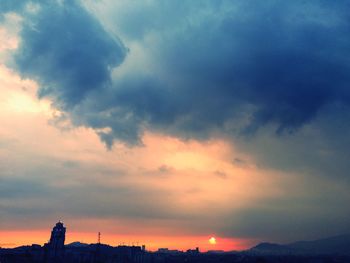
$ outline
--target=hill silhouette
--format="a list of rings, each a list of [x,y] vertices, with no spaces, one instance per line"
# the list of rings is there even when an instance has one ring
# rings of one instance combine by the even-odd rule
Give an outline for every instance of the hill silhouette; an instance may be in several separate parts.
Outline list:
[[[350,234],[336,236],[320,239],[309,241],[299,241],[287,244],[265,243],[261,243],[249,249],[249,252],[263,254],[333,254],[350,255]]]

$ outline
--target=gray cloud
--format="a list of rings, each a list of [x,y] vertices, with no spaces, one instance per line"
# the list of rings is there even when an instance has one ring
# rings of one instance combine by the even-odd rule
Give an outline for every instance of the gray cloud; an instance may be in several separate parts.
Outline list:
[[[161,220],[188,218],[189,215],[177,209],[172,195],[166,191],[136,186],[129,183],[128,184],[108,181],[108,176],[102,176],[99,181],[89,179],[90,175],[85,172],[81,171],[72,176],[68,174],[55,175],[53,172],[48,180],[41,176],[29,175],[15,178],[5,177],[0,177],[0,198],[1,218],[4,223],[0,224],[0,228],[6,228],[9,222],[21,221],[19,217],[23,216],[28,219],[43,218],[43,220],[49,218],[69,218],[73,219],[80,218],[119,219],[134,219],[152,220],[156,219]],[[52,169],[58,170],[53,167],[46,170],[48,173]],[[80,177],[80,173],[85,173],[85,177]],[[19,223],[18,227],[22,227],[24,223]],[[59,183],[64,180],[64,184]]]
[[[283,242],[289,242],[295,240],[300,240],[314,238],[320,238],[343,233],[348,233],[350,228],[349,219],[349,210],[346,204],[349,200],[349,196],[343,191],[338,194],[342,196],[335,197],[326,191],[321,198],[314,195],[293,198],[290,196],[275,200],[266,200],[254,207],[246,208],[228,214],[221,219],[227,223],[218,226],[218,232],[222,235],[241,237],[252,236],[260,239]]]
[[[155,3],[126,6],[125,10],[129,12],[117,19],[119,30],[128,42],[137,41],[148,53],[144,55],[156,67],[135,73],[130,70],[111,81],[111,69],[123,63],[127,50],[117,36],[109,34],[77,1],[64,1],[60,3],[43,4],[40,13],[28,18],[31,22],[24,26],[21,34],[22,43],[15,56],[18,70],[24,76],[36,79],[40,85],[39,95],[53,98],[56,106],[64,110],[76,125],[85,125],[96,129],[109,128],[108,132],[98,132],[102,140],[111,148],[114,140],[120,140],[130,144],[139,144],[144,129],[154,129],[185,138],[191,137],[205,139],[216,133],[250,133],[268,124],[273,124],[278,133],[294,131],[304,124],[311,122],[326,105],[336,102],[348,105],[349,63],[344,58],[348,56],[348,19],[345,11],[348,5],[344,0],[333,3],[318,1],[307,3],[296,1],[285,3],[272,0],[263,4],[253,1],[206,1],[199,3],[185,1],[175,7],[173,2]],[[162,21],[161,27],[149,17]],[[140,17],[140,8],[145,11]]]
[[[24,198],[33,197],[41,197],[49,192],[46,186],[43,182],[33,180],[33,178],[24,179],[12,178],[0,178],[0,199],[5,199]]]
[[[31,1],[13,0],[4,0],[0,2],[0,23],[3,18],[3,16],[5,13],[14,12],[22,12],[25,7]]]
[[[116,79],[115,86],[105,97],[114,98],[109,106],[104,106],[112,112],[109,119],[105,121],[112,129],[108,138],[125,139],[124,133],[119,131],[120,127],[128,127],[133,131],[131,139],[136,140],[145,127],[156,129],[185,138],[191,137],[205,139],[217,132],[232,134],[250,133],[268,124],[273,124],[278,133],[294,131],[303,125],[312,121],[324,106],[334,102],[348,103],[348,92],[346,86],[348,82],[348,63],[340,57],[346,53],[348,40],[343,38],[346,33],[347,18],[341,9],[345,3],[331,4],[321,1],[305,5],[301,2],[283,3],[274,0],[269,4],[260,5],[253,1],[214,3],[210,1],[195,7],[200,11],[193,13],[194,6],[186,2],[171,16],[186,17],[188,22],[164,18],[173,9],[168,1],[155,11],[157,19],[164,19],[166,26],[159,27],[141,20],[147,15],[142,16],[139,23],[149,27],[138,34],[142,45],[152,45],[145,50],[151,52],[150,59],[160,67],[151,76],[137,81],[132,80],[132,73],[121,79]],[[146,33],[155,31],[161,36],[152,42],[142,42]],[[332,17],[320,20],[319,16],[335,13],[340,15],[335,22]],[[126,20],[139,21],[131,12]],[[126,125],[114,121],[116,118]],[[105,110],[99,114],[104,117]],[[129,37],[135,39],[135,34]],[[101,100],[104,104],[106,99]],[[117,111],[115,105],[119,106]]]
[[[15,60],[18,70],[23,77],[28,77],[37,80],[40,85],[39,97],[53,97],[56,101],[56,105],[65,110],[69,110],[84,99],[91,90],[101,89],[110,84],[110,72],[113,67],[117,66],[123,61],[127,51],[118,38],[110,36],[96,20],[75,1],[64,1],[60,3],[53,1],[41,4],[40,9],[34,14],[25,14],[26,21],[21,32],[22,41],[15,55]]]
[[[271,127],[267,127],[261,130],[253,137],[236,141],[236,145],[240,150],[255,156],[255,160],[259,167],[264,168],[272,167],[276,169],[288,171],[288,172],[305,174],[323,176],[337,180],[342,180],[343,183],[349,183],[349,176],[348,172],[350,168],[348,160],[350,156],[350,151],[347,146],[350,142],[350,138],[347,132],[350,128],[350,122],[349,107],[341,105],[331,105],[322,110],[320,116],[317,117],[312,124],[308,124],[292,135],[271,136]]]

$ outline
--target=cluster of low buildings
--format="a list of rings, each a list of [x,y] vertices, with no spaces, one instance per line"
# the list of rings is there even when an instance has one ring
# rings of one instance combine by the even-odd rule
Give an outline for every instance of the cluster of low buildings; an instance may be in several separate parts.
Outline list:
[[[49,242],[43,246],[34,244],[30,246],[23,246],[12,249],[0,249],[0,263],[119,263],[123,262],[142,263],[147,263],[151,261],[147,259],[147,254],[145,250],[145,246],[120,246],[114,247],[98,243],[97,244],[83,245],[65,245],[65,239],[66,229],[62,222],[58,222],[53,228]]]
[[[199,253],[199,248],[198,248],[184,252],[176,250],[170,250],[166,248],[162,248],[154,253],[150,253],[146,252],[145,246],[130,246],[120,245],[115,247],[99,243],[89,245],[80,243],[65,245],[65,240],[66,228],[62,222],[58,222],[52,229],[50,239],[44,246],[34,244],[30,246],[23,246],[12,249],[0,249],[0,263],[150,263],[164,261],[169,255],[173,255],[186,253],[191,254],[195,254]]]

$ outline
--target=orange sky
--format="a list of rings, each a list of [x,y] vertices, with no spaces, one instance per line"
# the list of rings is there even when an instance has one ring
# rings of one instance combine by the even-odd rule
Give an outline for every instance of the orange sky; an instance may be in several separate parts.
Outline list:
[[[146,133],[143,138],[144,147],[129,148],[121,144],[116,144],[113,150],[107,151],[93,130],[84,128],[68,129],[61,130],[49,123],[53,117],[59,113],[51,109],[49,101],[39,101],[35,95],[37,87],[34,82],[21,79],[5,67],[0,66],[0,84],[11,88],[6,89],[0,96],[0,103],[2,110],[0,121],[4,124],[0,128],[0,135],[4,138],[13,139],[17,141],[10,152],[0,148],[0,157],[10,163],[19,163],[25,166],[36,166],[41,164],[36,162],[44,154],[53,159],[62,159],[68,162],[76,162],[103,167],[113,170],[123,169],[128,172],[128,176],[115,178],[99,173],[90,172],[83,177],[79,174],[70,174],[71,179],[54,181],[55,186],[62,187],[74,185],[81,180],[110,185],[116,184],[165,191],[172,193],[183,193],[176,195],[176,199],[170,198],[171,206],[184,213],[195,210],[202,211],[208,208],[209,203],[213,212],[211,220],[215,220],[215,214],[223,210],[230,201],[230,197],[241,201],[235,202],[234,206],[240,207],[253,201],[256,197],[279,193],[259,191],[255,186],[258,182],[260,186],[270,184],[272,180],[267,180],[258,176],[256,169],[249,161],[249,157],[234,152],[233,148],[223,141],[215,140],[206,142],[190,141],[185,142],[172,137],[153,133]],[[124,242],[128,243],[137,242],[146,244],[149,249],[154,250],[160,247],[187,249],[199,246],[202,250],[219,249],[225,250],[244,249],[253,244],[252,240],[225,238],[217,237],[218,243],[214,246],[209,244],[208,240],[212,234],[207,236],[187,234],[178,229],[173,230],[167,229],[166,225],[161,228],[157,228],[154,235],[150,234],[150,224],[146,225],[148,229],[142,234],[142,225],[136,228],[131,224],[127,226],[120,226],[124,234],[118,235],[114,227],[107,228],[108,233],[103,234],[104,242],[114,245]],[[0,243],[4,247],[9,247],[34,243],[44,244],[49,236],[49,229],[36,231],[24,230],[16,230],[16,224],[7,223],[13,231],[0,231]],[[79,240],[85,242],[96,242],[96,233],[85,232],[95,223],[91,219],[89,223],[73,222],[73,226],[79,226],[78,230],[69,229],[67,237],[67,243]],[[247,160],[247,164],[243,166],[233,164],[231,159],[232,155]],[[131,234],[134,227],[138,230],[139,235]],[[112,225],[117,221],[109,220],[107,225]],[[235,184],[228,186],[230,180],[234,180]]]
[[[23,179],[15,174],[25,172],[28,167],[39,167],[50,162],[73,163],[71,168],[55,167],[59,174],[50,176],[50,184],[57,188],[75,187],[83,183],[105,187],[115,186],[164,193],[163,197],[149,202],[160,202],[167,213],[174,213],[197,220],[202,217],[208,227],[208,236],[194,235],[186,226],[184,231],[178,223],[169,224],[163,220],[153,234],[149,230],[152,222],[146,219],[138,226],[131,224],[126,226],[128,220],[123,219],[117,230],[114,225],[121,219],[117,216],[106,221],[104,239],[107,243],[115,245],[123,241],[128,242],[138,241],[144,243],[153,250],[159,247],[166,247],[184,249],[199,246],[202,250],[215,249],[229,250],[246,248],[253,244],[252,239],[242,239],[218,238],[218,243],[215,247],[208,244],[208,240],[215,227],[215,222],[221,214],[225,214],[229,206],[230,212],[255,205],[256,201],[268,198],[284,197],[289,186],[296,183],[281,173],[256,167],[251,157],[235,150],[234,146],[222,140],[211,140],[203,142],[193,140],[183,141],[173,137],[146,131],[143,137],[143,146],[130,148],[122,144],[116,144],[109,152],[92,129],[82,128],[71,128],[69,123],[52,123],[60,113],[50,108],[50,102],[46,100],[39,101],[36,97],[37,84],[33,81],[23,80],[4,66],[0,66],[0,85],[9,87],[0,94],[0,105],[2,109],[0,116],[0,136],[10,141],[15,141],[10,149],[0,149],[0,157],[8,163],[13,171],[11,178]],[[9,244],[43,243],[48,239],[49,229],[38,232],[1,232],[1,244]],[[79,218],[74,219],[73,225],[67,237],[68,242],[79,240],[87,242],[94,242],[96,234],[84,234],[95,223],[94,214],[89,223],[79,223]],[[15,230],[25,225],[25,220],[21,219],[18,227],[15,222],[6,222],[5,227]],[[113,203],[113,197],[105,197],[102,192],[100,197],[96,196],[96,202]],[[127,172],[127,176],[112,176],[119,171]],[[234,158],[244,160],[244,164],[232,162]],[[60,217],[59,213],[51,215],[52,221]],[[138,235],[132,234],[134,229],[138,231]],[[41,229],[36,223],[35,229]],[[80,166],[86,167],[82,172]],[[122,238],[118,234],[122,230]],[[79,167],[74,167],[75,162]]]
[[[4,64],[0,63],[0,183],[4,186],[0,201],[0,247],[11,247],[35,243],[44,244],[49,238],[51,229],[59,218],[67,225],[67,243],[78,241],[90,243],[96,242],[98,230],[102,232],[102,242],[113,245],[144,243],[149,250],[165,247],[184,250],[197,247],[202,251],[211,250],[240,250],[248,248],[263,240],[262,237],[282,237],[290,241],[299,240],[304,229],[312,229],[313,218],[329,219],[327,210],[323,205],[333,208],[335,192],[343,202],[337,214],[343,215],[339,220],[344,227],[337,232],[345,232],[348,220],[346,207],[349,196],[347,185],[311,174],[307,169],[296,176],[296,172],[287,169],[279,170],[259,165],[253,154],[239,148],[234,138],[215,137],[205,140],[185,140],[147,128],[142,135],[142,145],[132,147],[116,142],[110,150],[101,141],[96,130],[83,126],[75,127],[64,114],[53,107],[49,99],[38,100],[37,95],[38,86],[35,81],[22,79]],[[16,48],[18,44],[17,34],[21,19],[14,15],[7,15],[6,20],[11,30],[0,27],[0,38],[8,39],[0,44],[0,62],[8,58],[8,51]],[[276,141],[262,134],[259,151],[264,154],[266,149]],[[211,236],[217,237],[217,245],[210,245],[208,241]],[[277,143],[282,152],[289,152],[289,148]],[[319,233],[316,227],[308,236],[315,236]],[[305,222],[295,224],[301,217]],[[292,157],[290,166],[294,166]]]
[[[216,250],[223,250],[227,251],[236,250],[243,250],[249,248],[257,243],[255,240],[227,238],[216,237],[217,244],[211,245],[208,241],[211,236],[172,236],[170,237],[164,236],[116,235],[106,234],[102,233],[101,238],[101,243],[108,244],[115,246],[120,245],[146,245],[147,250],[154,251],[160,248],[165,248],[183,250],[192,249],[196,247],[199,247],[201,251]],[[1,232],[0,243],[0,247],[13,247],[30,244],[38,244],[42,245],[49,240],[50,231],[13,231],[11,232]],[[77,232],[67,232],[66,239],[66,244],[77,241],[88,243],[97,243],[97,233]]]

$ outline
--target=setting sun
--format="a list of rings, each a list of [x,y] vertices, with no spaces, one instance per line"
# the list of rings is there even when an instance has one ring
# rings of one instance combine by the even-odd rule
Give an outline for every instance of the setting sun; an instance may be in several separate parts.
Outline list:
[[[212,245],[216,245],[217,242],[215,237],[211,237],[209,240],[209,243]]]

